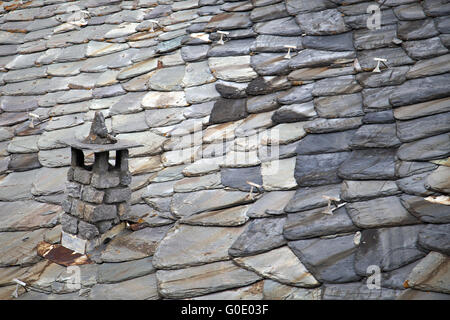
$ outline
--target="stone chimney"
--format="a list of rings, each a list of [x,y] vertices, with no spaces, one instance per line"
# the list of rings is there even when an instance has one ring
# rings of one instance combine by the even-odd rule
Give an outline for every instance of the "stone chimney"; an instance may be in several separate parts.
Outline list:
[[[65,212],[61,217],[62,232],[61,243],[65,247],[83,254],[101,244],[104,240],[102,236],[112,228],[120,223],[120,217],[124,215],[129,208],[131,175],[128,169],[128,149],[142,145],[127,141],[119,141],[108,133],[102,112],[96,112],[88,137],[82,141],[74,140],[65,141],[71,148],[71,167],[68,172],[68,181],[66,185],[67,198],[62,205]],[[94,153],[94,163],[90,165],[85,164],[83,151]],[[110,152],[115,152],[115,165],[109,163]]]

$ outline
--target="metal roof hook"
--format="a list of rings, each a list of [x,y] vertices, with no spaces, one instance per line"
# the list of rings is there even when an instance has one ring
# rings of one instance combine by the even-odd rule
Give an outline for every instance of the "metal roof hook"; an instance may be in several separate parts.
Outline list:
[[[288,48],[288,52],[287,53],[284,57],[286,59],[291,59],[290,49],[291,51],[291,49],[295,49],[297,48],[296,46],[288,45],[284,45],[285,48]]]
[[[384,63],[388,61],[389,60],[382,58],[373,58],[376,62],[377,60],[377,64],[376,66],[372,72],[376,73],[380,73],[381,72],[380,69],[380,62],[382,62],[386,67],[388,66]]]
[[[222,31],[219,30],[216,32],[220,34],[220,38],[217,43],[218,44],[222,45],[224,44],[224,40],[223,39],[224,35],[228,35],[229,33],[230,32]]]

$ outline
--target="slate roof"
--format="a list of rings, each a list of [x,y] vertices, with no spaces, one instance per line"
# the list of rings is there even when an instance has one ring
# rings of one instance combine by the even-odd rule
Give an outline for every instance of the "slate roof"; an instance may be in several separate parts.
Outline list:
[[[178,1],[164,0],[91,0],[83,1],[37,0],[29,1],[3,1],[0,8],[0,299],[10,299],[16,277],[35,288],[19,299],[444,299],[450,298],[450,184],[450,89],[450,18],[449,0],[388,0],[384,1],[338,0],[255,0],[249,1],[195,0]],[[58,243],[70,149],[61,140],[87,135],[95,110],[104,113],[108,127],[118,137],[145,145],[130,151],[133,192],[129,212],[122,220],[142,223],[140,231],[123,230],[90,257],[96,263],[81,266],[81,289],[72,289],[65,284],[66,268],[36,256],[36,246],[41,240]],[[381,27],[373,31],[367,28],[368,6],[381,2]],[[381,289],[369,289],[366,278],[381,269]],[[379,73],[372,72],[377,63],[373,58],[387,58]],[[295,46],[288,60],[285,45]],[[227,32],[222,46],[220,31]]]

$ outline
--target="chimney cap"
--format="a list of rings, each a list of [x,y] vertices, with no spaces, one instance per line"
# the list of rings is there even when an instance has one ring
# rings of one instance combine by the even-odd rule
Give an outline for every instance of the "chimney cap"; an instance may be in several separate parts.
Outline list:
[[[105,122],[105,119],[102,112],[97,111],[95,114],[94,119],[91,126],[89,134],[86,138],[81,141],[74,138],[62,142],[74,148],[82,150],[86,150],[93,151],[94,153],[126,149],[143,146],[142,144],[136,143],[132,141],[128,141],[124,140],[118,141],[118,139],[113,136],[108,132]]]

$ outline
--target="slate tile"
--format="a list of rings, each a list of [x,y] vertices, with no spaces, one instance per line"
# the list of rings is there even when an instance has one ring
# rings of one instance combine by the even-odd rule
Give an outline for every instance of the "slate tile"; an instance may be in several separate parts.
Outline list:
[[[259,165],[255,167],[237,168],[223,168],[220,173],[222,185],[235,189],[239,189],[241,191],[250,191],[251,186],[246,182],[249,181],[262,186],[263,182],[261,174],[261,169]]]
[[[306,239],[349,232],[353,232],[359,230],[352,222],[347,213],[345,206],[334,211],[332,216],[325,213],[326,207],[304,211],[297,213],[289,213],[283,231],[284,237],[289,240],[295,240]]]
[[[353,117],[351,118],[324,119],[318,119],[311,121],[307,124],[305,124],[304,129],[308,133],[318,134],[321,133],[326,133],[342,131],[353,129],[356,129],[361,126],[362,122],[362,117]]]
[[[296,16],[296,21],[299,25],[302,30],[308,35],[317,35],[336,34],[345,32],[349,31],[349,27],[345,23],[343,18],[339,11],[335,9],[327,9],[319,12],[301,13]]]
[[[356,75],[356,78],[360,84],[361,84],[365,87],[373,88],[386,86],[399,85],[406,81],[406,74],[410,68],[406,66],[404,67],[390,68],[380,73],[374,73],[370,72],[364,73],[360,73]]]
[[[355,51],[330,51],[311,49],[305,49],[300,51],[297,55],[289,60],[289,68],[295,69],[309,67],[326,66],[344,61],[349,62],[355,57]],[[354,48],[349,48],[346,50],[351,50]]]
[[[424,222],[429,223],[449,223],[450,219],[450,211],[447,205],[437,203],[433,203],[426,200],[422,197],[410,195],[404,195],[400,198],[403,205],[410,213],[418,218]]]
[[[258,74],[263,76],[266,75],[283,75],[288,74],[290,70],[289,67],[290,60],[284,58],[284,54],[268,53],[259,53],[251,56],[251,66]]]
[[[353,137],[357,131],[355,130],[348,130],[340,132],[319,134],[309,134],[298,143],[297,148],[297,154],[302,155],[306,155],[326,153],[345,151],[349,151],[351,142]]]
[[[297,23],[293,17],[285,17],[287,18],[282,18],[269,21],[256,23],[253,27],[254,31],[259,34],[263,34],[285,36],[298,36],[302,34],[302,31]]]
[[[242,56],[220,57],[212,57],[208,59],[209,66],[212,72],[216,78],[228,81],[245,82],[253,79],[257,77],[257,75],[250,65],[250,56],[246,55]]]
[[[235,241],[229,249],[228,252],[232,257],[242,257],[261,253],[269,251],[272,249],[283,246],[286,242],[282,235],[282,229],[286,219],[284,218],[263,218],[253,220],[248,224],[245,229]]]
[[[322,299],[325,300],[387,300],[393,300],[401,294],[403,290],[396,290],[380,287],[382,288],[378,290],[368,289],[367,284],[364,280],[363,282],[355,282],[343,284],[325,284],[323,288],[323,292]]]
[[[348,152],[338,152],[336,153],[329,153],[313,155],[298,155],[297,158],[295,173],[295,178],[299,186],[317,186],[337,183],[341,182],[341,178],[337,175],[338,167],[349,157],[350,153]]]
[[[396,124],[367,124],[360,127],[356,132],[353,137],[351,141],[350,146],[355,149],[364,148],[386,148],[395,147],[401,144],[400,140],[397,137],[396,132]]]
[[[402,48],[398,47],[392,48],[383,48],[367,50],[357,51],[357,57],[358,61],[361,67],[364,71],[373,71],[377,64],[377,62],[372,58],[377,57],[384,58],[388,60],[388,66],[393,67],[403,65],[413,64],[414,60],[410,58]]]
[[[321,282],[342,283],[360,280],[360,276],[356,274],[353,266],[355,258],[356,245],[353,242],[353,235],[343,236],[332,239],[322,239],[300,240],[289,242],[289,246],[315,277]]]
[[[365,150],[361,150],[353,151],[350,156],[339,168],[338,173],[340,177],[351,180],[366,180],[393,179],[395,175],[395,162],[394,158],[396,150],[390,149],[367,149]]]
[[[397,125],[397,133],[399,138],[404,142],[408,142],[435,135],[447,132],[450,130],[450,124],[449,126],[450,117],[450,113],[442,113],[411,120],[403,121],[399,121]]]
[[[381,198],[360,202],[355,202],[346,205],[348,213],[354,224],[360,228],[367,229],[378,227],[399,226],[404,225],[416,224],[420,222],[404,208],[400,202],[399,198],[395,196],[388,197]]]
[[[169,231],[167,235],[160,243],[153,257],[153,265],[159,269],[178,269],[213,262],[222,261],[228,258],[228,249],[244,230],[244,226],[236,227],[211,227],[193,226],[184,224],[180,224],[175,226]]]
[[[206,27],[204,31],[209,32],[219,30],[231,30],[235,29],[246,28],[252,25],[252,23],[250,20],[250,16],[248,12],[234,12],[232,13],[224,13],[216,15],[212,18],[211,18]]]
[[[288,90],[280,93],[277,100],[280,104],[286,104],[303,103],[312,100],[312,92],[314,89],[314,84],[304,84],[306,85],[295,86]]]
[[[439,33],[436,29],[432,18],[422,20],[406,21],[399,21],[398,26],[398,37],[403,40],[416,40],[429,38],[437,35]]]
[[[325,96],[342,94],[347,93],[355,93],[361,91],[362,87],[358,84],[353,75],[343,75],[345,76],[340,76],[333,78],[324,79],[316,81],[313,88],[312,93],[313,96]]]
[[[397,25],[391,25],[383,26],[376,30],[366,30],[364,29],[355,31],[354,36],[355,40],[354,41],[356,50],[365,50],[381,48],[386,47],[394,47],[395,45],[394,41],[397,37]]]
[[[297,50],[303,48],[302,41],[304,41],[304,38],[301,38],[292,36],[290,37],[274,35],[267,35],[263,34],[256,37],[256,39],[252,44],[250,49],[255,52],[285,52],[288,50],[283,46],[287,45],[296,46]]]
[[[450,153],[448,152],[450,145],[450,134],[446,133],[430,137],[412,142],[405,143],[400,146],[398,150],[397,157],[401,160],[411,161],[412,160],[428,160],[437,159],[448,156]]]
[[[407,226],[386,228],[362,230],[361,234],[361,240],[355,255],[355,269],[358,274],[362,276],[369,275],[368,267],[372,265],[380,266],[381,271],[391,271],[415,261],[425,256],[425,252],[421,251],[417,245],[417,240],[419,232],[423,229],[424,225]]]
[[[286,105],[282,106],[276,110],[272,117],[273,122],[278,123],[296,122],[313,118],[317,116],[317,114],[314,108],[314,105],[312,101],[303,103]]]
[[[318,115],[323,118],[334,118],[363,116],[362,105],[362,98],[360,93],[353,93],[355,94],[350,94],[334,96],[315,98],[314,100],[314,104]]]
[[[218,44],[211,47],[208,51],[207,56],[210,57],[222,57],[233,56],[246,55],[250,53],[250,49],[254,41],[253,38],[246,38],[242,39],[226,41],[223,45]]]
[[[229,261],[224,261],[178,270],[158,270],[156,274],[160,288],[159,291],[162,296],[176,299],[203,295],[218,291],[222,291],[231,288],[245,286],[260,280],[261,277],[252,272],[239,267]],[[201,277],[201,281],[197,280]]]
[[[311,49],[319,50],[336,51],[348,51],[353,50],[353,37],[351,32],[346,32],[348,33],[344,33],[336,35],[314,36],[305,36],[301,38],[302,44],[304,48]]]
[[[244,268],[252,271],[264,277],[276,280],[282,283],[310,288],[318,286],[319,282],[314,277],[287,246],[285,246],[280,248],[264,253],[255,256],[235,258],[233,261]],[[277,261],[269,267],[266,261]],[[280,259],[273,259],[277,257]]]
[[[448,256],[450,249],[450,245],[449,232],[450,224],[429,224],[420,231],[418,241],[419,245],[423,248],[427,250],[435,251],[443,253]]]
[[[346,201],[354,202],[355,201],[362,201],[369,200],[374,198],[383,197],[394,195],[401,193],[395,182],[396,181],[370,180],[363,181],[351,180],[345,180],[342,184],[341,194],[341,198]]]
[[[414,64],[410,69],[406,75],[407,79],[429,76],[449,72],[450,68],[450,56],[448,53],[447,55],[437,56],[439,57],[419,61]]]
[[[329,185],[313,187],[298,188],[295,194],[289,202],[284,209],[285,212],[290,213],[318,208],[327,205],[327,200],[321,196],[324,195],[331,197],[339,198],[340,191],[341,185],[337,184],[335,185]]]

